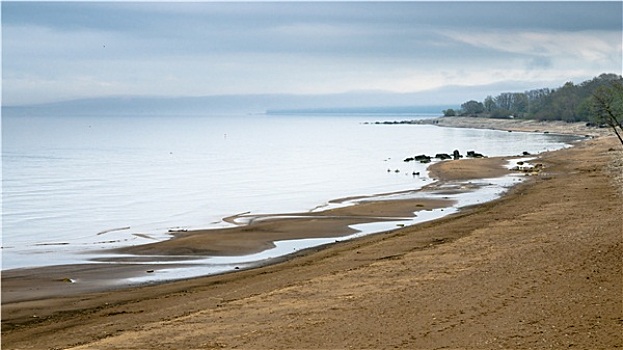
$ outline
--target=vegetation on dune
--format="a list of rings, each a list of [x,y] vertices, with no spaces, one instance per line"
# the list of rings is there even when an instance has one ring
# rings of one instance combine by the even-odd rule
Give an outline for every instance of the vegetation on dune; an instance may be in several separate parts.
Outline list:
[[[614,85],[623,85],[623,79],[620,75],[612,74],[604,74],[577,85],[569,81],[557,89],[544,88],[521,92],[506,92],[494,97],[489,95],[482,101],[471,100],[462,104],[459,110],[448,109],[443,111],[445,116],[465,116],[499,118],[513,118],[547,120],[561,120],[569,122],[585,121],[590,122],[596,122],[593,95],[605,87],[609,88]],[[619,95],[622,90],[618,90]]]

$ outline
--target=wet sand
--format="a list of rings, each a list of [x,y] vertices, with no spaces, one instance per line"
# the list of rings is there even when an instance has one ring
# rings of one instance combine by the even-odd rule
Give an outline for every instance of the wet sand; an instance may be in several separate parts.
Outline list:
[[[126,349],[209,348],[406,348],[614,348],[623,346],[623,231],[620,160],[622,153],[613,137],[585,141],[573,148],[540,155],[538,161],[544,164],[544,170],[499,200],[476,206],[439,220],[306,251],[276,264],[239,272],[148,286],[109,290],[105,283],[82,290],[84,284],[63,280],[71,272],[48,270],[20,276],[2,276],[2,347],[7,349],[26,348]],[[448,203],[396,203],[392,210],[388,202],[348,208],[338,209],[330,215],[346,221],[401,215],[406,211]],[[178,238],[159,245],[138,247],[136,253],[190,252],[199,254],[216,249],[204,233],[180,233]],[[271,232],[276,235],[300,229],[295,219],[258,221],[257,232]],[[453,172],[478,177],[479,163],[460,160],[453,169],[432,169],[441,178],[453,178]],[[83,277],[116,274],[120,277],[137,272],[130,263],[110,269],[95,266],[84,267]],[[482,159],[480,168],[501,171],[495,160]],[[260,242],[269,245],[272,239],[260,239],[245,248],[220,247],[221,250],[252,249]],[[46,295],[45,283],[52,281],[61,289]],[[322,222],[321,217],[305,217],[302,222]],[[19,288],[32,288],[28,297],[19,294]],[[11,299],[5,299],[17,285]]]
[[[510,171],[505,167],[508,162],[507,158],[501,158],[496,158],[462,159],[459,161],[449,161],[433,164],[429,169],[429,174],[432,178],[443,181],[462,181],[485,178],[493,178],[507,175]]]
[[[235,218],[240,219],[245,218],[251,222],[233,228],[206,230],[199,230],[176,233],[173,239],[161,242],[118,249],[120,253],[140,255],[196,255],[225,256],[244,255],[256,253],[274,247],[274,241],[292,240],[314,238],[337,238],[357,233],[350,225],[374,222],[396,220],[403,218],[410,218],[418,211],[449,207],[454,203],[449,200],[418,199],[414,200],[372,201],[344,208],[333,209],[320,212],[269,215],[264,217],[241,215]]]
[[[451,207],[455,202],[450,199],[432,199],[424,198],[389,200],[379,200],[373,196],[368,197],[336,199],[331,204],[355,201],[357,204],[320,211],[269,215],[259,215],[241,214],[224,219],[238,226],[229,228],[185,231],[172,233],[172,239],[154,243],[102,251],[100,257],[92,258],[93,263],[18,269],[4,271],[2,277],[2,303],[9,305],[17,302],[82,294],[88,292],[106,291],[137,286],[138,282],[132,282],[133,278],[152,277],[160,270],[180,269],[198,266],[196,259],[224,256],[240,256],[258,253],[275,247],[275,242],[282,241],[321,238],[332,238],[338,240],[358,232],[350,226],[374,222],[412,220],[419,212]],[[270,264],[288,259],[288,255],[249,265],[255,267]],[[418,193],[423,197],[436,191],[434,184],[425,191],[407,191],[395,194]],[[508,174],[507,170],[500,165],[500,173]],[[467,188],[456,192],[471,191],[475,188]],[[163,282],[154,277],[154,284]],[[499,159],[499,164],[505,163]]]

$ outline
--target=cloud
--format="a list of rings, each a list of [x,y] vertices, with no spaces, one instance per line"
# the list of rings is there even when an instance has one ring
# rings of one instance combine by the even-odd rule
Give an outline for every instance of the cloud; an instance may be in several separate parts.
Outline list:
[[[553,67],[553,63],[551,58],[546,57],[534,57],[530,59],[526,65],[526,68],[530,70],[536,69],[541,70],[551,68]]]
[[[474,85],[516,80],[538,82],[550,79],[590,78],[604,72],[621,72],[621,2],[458,2],[450,4],[443,2],[318,2],[300,3],[232,2],[152,3],[130,2],[3,2],[3,104],[41,102],[72,97],[129,94],[198,95],[240,93],[322,93],[359,90],[418,91],[446,85]]]
[[[561,57],[562,56],[570,56],[585,60],[606,60],[621,54],[621,33],[598,31],[564,32],[547,32],[519,31],[511,32],[504,30],[471,32],[448,31],[444,33],[450,38],[476,47],[490,49],[503,53],[510,53],[524,55]],[[618,41],[618,45],[612,45]]]

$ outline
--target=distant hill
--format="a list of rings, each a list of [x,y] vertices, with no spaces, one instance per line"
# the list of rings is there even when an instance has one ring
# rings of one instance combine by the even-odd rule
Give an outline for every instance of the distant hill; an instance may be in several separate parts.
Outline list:
[[[101,115],[105,116],[158,115],[202,115],[249,114],[332,113],[441,113],[442,109],[453,107],[448,105],[428,106],[418,106],[418,101],[427,100],[418,94],[400,94],[384,92],[357,92],[351,93],[315,95],[264,94],[250,95],[231,95],[188,97],[127,96],[92,98],[23,106],[2,106],[2,114],[10,116],[47,116],[66,115],[88,116]]]
[[[2,105],[2,114],[11,116],[30,115],[44,116],[65,115],[196,115],[254,114],[292,112],[301,113],[369,113],[393,111],[393,113],[440,113],[445,108],[458,108],[458,101],[498,92],[509,86],[520,88],[526,86],[525,82],[506,82],[496,84],[473,86],[449,86],[411,93],[399,93],[383,91],[358,91],[341,93],[309,95],[295,94],[268,94],[220,95],[189,97],[133,96],[119,96],[77,99],[50,103],[14,106]]]
[[[325,114],[376,114],[380,113],[393,114],[412,114],[416,113],[441,114],[443,110],[455,109],[459,110],[458,102],[467,99],[496,94],[509,89],[533,88],[532,83],[515,81],[508,81],[501,83],[472,86],[449,86],[411,93],[399,93],[383,91],[360,91],[330,94],[304,95],[300,94],[267,94],[221,95],[186,97],[154,96],[115,96],[79,99],[49,103],[13,106],[2,105],[2,116],[109,116],[194,115],[199,116],[237,114],[300,114],[304,113]]]

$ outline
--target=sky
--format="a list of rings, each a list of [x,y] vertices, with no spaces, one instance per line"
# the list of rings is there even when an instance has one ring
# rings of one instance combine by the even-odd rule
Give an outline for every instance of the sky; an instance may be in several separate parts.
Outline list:
[[[452,90],[464,92],[466,98],[491,86],[508,91],[522,91],[534,88],[557,87],[568,81],[579,83],[604,73],[622,73],[622,2],[274,2],[2,2],[2,105],[20,105],[109,96],[193,96],[284,93],[291,94],[327,94],[360,91],[381,91],[402,93]],[[447,103],[442,96],[436,96],[429,103]]]

